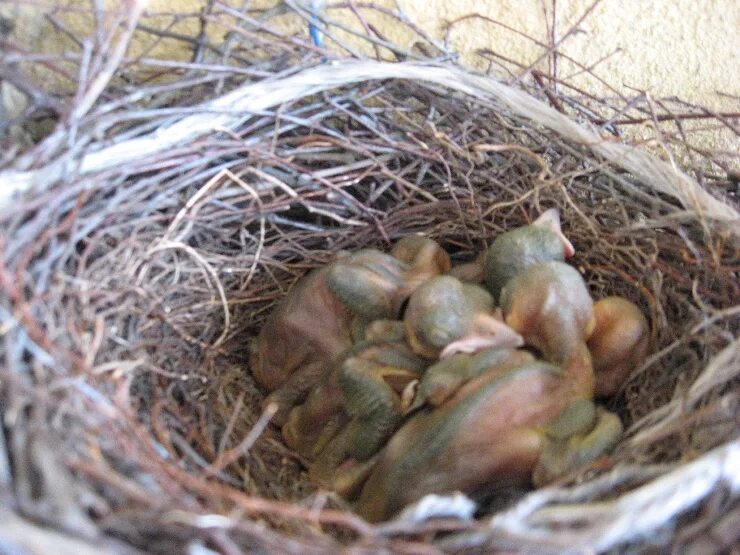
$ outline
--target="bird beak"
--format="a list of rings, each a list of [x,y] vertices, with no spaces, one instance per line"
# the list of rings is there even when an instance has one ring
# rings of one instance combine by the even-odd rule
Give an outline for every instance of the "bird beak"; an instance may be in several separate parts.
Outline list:
[[[472,353],[491,348],[515,348],[524,344],[522,336],[500,320],[488,314],[480,314],[475,317],[475,324],[471,333],[447,345],[440,354],[440,359],[446,358],[456,353]]]
[[[401,396],[401,406],[402,414],[405,415],[415,411],[426,403],[426,399],[421,398],[417,395],[419,383],[418,379],[410,382],[404,389]]]
[[[565,257],[568,258],[572,257],[575,253],[575,249],[573,245],[563,233],[561,229],[560,219],[558,210],[555,208],[551,208],[542,213],[533,223],[533,225],[549,229],[559,237],[563,245]]]

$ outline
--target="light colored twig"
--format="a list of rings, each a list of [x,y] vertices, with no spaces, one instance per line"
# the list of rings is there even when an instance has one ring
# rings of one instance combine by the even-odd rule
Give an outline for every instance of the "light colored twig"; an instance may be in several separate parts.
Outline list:
[[[80,161],[78,172],[82,175],[102,171],[129,163],[144,155],[152,155],[211,133],[218,127],[231,128],[243,121],[244,116],[216,113],[221,109],[228,109],[235,113],[253,113],[274,108],[282,104],[348,84],[371,80],[398,79],[437,84],[478,99],[500,109],[504,109],[551,129],[570,141],[582,145],[639,178],[645,186],[671,196],[704,217],[724,223],[736,234],[740,234],[740,216],[733,207],[714,197],[688,176],[672,166],[635,147],[606,140],[523,91],[506,85],[491,78],[471,73],[455,67],[413,63],[394,64],[369,61],[349,61],[312,68],[281,79],[267,80],[244,86],[201,106],[207,115],[186,116],[147,135],[106,147],[92,148]],[[13,192],[25,190],[35,186],[46,186],[57,178],[60,169],[45,168],[42,174],[36,171],[20,172],[7,171],[0,174],[0,209],[9,201]]]
[[[511,509],[496,515],[491,519],[491,537],[499,536],[518,541],[521,548],[525,546],[545,548],[549,551],[566,549],[571,550],[600,552],[612,549],[624,542],[630,542],[654,533],[682,512],[692,508],[721,486],[727,487],[731,495],[736,496],[740,493],[740,440],[736,440],[708,453],[696,461],[682,466],[610,501],[574,505],[562,504],[551,507],[536,502],[539,496],[546,498],[554,493],[546,489],[530,495]]]

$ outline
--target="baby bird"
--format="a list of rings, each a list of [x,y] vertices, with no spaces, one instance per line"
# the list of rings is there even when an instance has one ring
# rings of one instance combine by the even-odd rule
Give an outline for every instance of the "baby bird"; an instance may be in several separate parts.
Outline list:
[[[499,373],[504,373],[510,370],[534,361],[535,357],[528,351],[510,348],[489,348],[474,354],[462,353],[457,353],[439,361],[425,370],[419,382],[413,402],[410,406],[409,413],[426,404],[433,406],[440,406],[450,398],[465,384],[481,375],[492,372],[492,368]]]
[[[404,318],[407,341],[415,353],[428,359],[450,356],[456,352],[473,352],[490,347],[515,347],[522,344],[522,339],[501,321],[495,317],[495,307],[491,295],[481,287],[473,284],[465,284],[450,276],[435,276],[418,287],[409,299]]]
[[[494,365],[489,371],[466,383],[438,408],[423,408],[408,420],[391,439],[380,455],[361,491],[355,507],[360,515],[372,522],[386,519],[406,505],[430,493],[444,493],[459,490],[469,494],[489,492],[501,487],[527,484],[536,470],[540,480],[551,479],[553,470],[571,469],[568,465],[589,462],[613,446],[621,433],[621,426],[615,415],[603,415],[588,409],[589,400],[578,397],[564,382],[560,369],[548,363],[531,359],[504,371]]]
[[[404,414],[403,394],[408,384],[418,379],[426,366],[426,362],[413,354],[402,340],[398,343],[378,344],[372,345],[346,358],[336,372],[336,379],[341,390],[342,409],[347,416],[344,426],[325,444],[316,446],[316,458],[309,468],[309,474],[313,480],[334,490],[348,494],[355,486],[355,481],[364,475],[355,473],[359,464],[369,461],[398,427]],[[341,465],[351,461],[352,472],[336,472]]]
[[[591,353],[595,375],[595,395],[601,397],[615,394],[631,373],[645,358],[649,348],[649,325],[644,315],[634,303],[622,297],[612,296],[601,299],[594,304],[595,326],[587,344]]]
[[[501,292],[501,304],[506,324],[523,337],[525,344],[536,347],[547,361],[562,367],[566,375],[563,379],[570,383],[574,390],[589,398],[593,396],[594,380],[591,358],[585,342],[592,332],[595,325],[593,302],[581,275],[573,267],[561,262],[554,261],[532,265],[508,281]]]
[[[404,340],[404,331],[400,322],[378,321],[369,326],[366,339],[360,341],[339,355],[332,368],[309,393],[304,402],[294,407],[290,412],[282,432],[287,445],[309,461],[314,460],[324,448],[347,423],[350,419],[351,410],[348,412],[347,402],[341,383],[342,376],[346,371],[345,366],[353,367],[364,365],[371,367],[385,368],[385,373],[378,371],[378,377],[393,383],[394,377],[405,376],[411,372],[414,379],[423,369],[423,362],[411,352]]]
[[[281,430],[286,445],[307,461],[313,461],[324,447],[346,424],[349,419],[345,406],[338,378],[338,372],[336,368],[323,376],[316,385],[312,388],[303,402],[298,404],[291,409]]]
[[[304,398],[307,393],[331,368],[335,358],[353,344],[353,336],[361,334],[364,323],[377,318],[398,318],[402,304],[413,289],[404,279],[409,270],[406,264],[393,257],[371,249],[346,255],[326,267],[312,272],[298,283],[278,307],[271,313],[251,347],[250,370],[258,383],[272,392],[265,401],[277,403],[279,409],[272,421],[279,425],[283,424],[291,407]]]
[[[402,395],[407,385],[420,377],[426,366],[426,362],[412,353],[405,344],[395,345],[381,352],[372,361],[356,357],[348,358],[340,370],[339,381],[349,413],[352,419],[349,425],[352,430],[347,437],[347,451],[350,456],[359,460],[366,460],[377,452],[390,435],[395,431],[403,416]]]
[[[357,316],[368,321],[385,318],[395,318],[399,315],[402,304],[415,288],[407,281],[410,271],[408,265],[394,257],[373,249],[364,249],[345,256],[327,269],[326,280],[328,289]]]
[[[406,279],[413,289],[431,277],[447,273],[451,267],[451,261],[449,255],[436,241],[419,234],[414,234],[403,237],[395,244],[391,252],[392,256],[407,264],[409,268]]]
[[[481,284],[484,280],[484,271],[486,251],[483,251],[477,256],[475,260],[471,262],[458,264],[451,268],[447,274],[467,283]]]
[[[287,415],[287,411],[316,384],[336,356],[352,345],[350,325],[353,315],[349,308],[334,295],[327,285],[327,268],[313,272],[297,283],[280,305],[271,313],[252,344],[249,364],[252,375],[259,384],[272,392],[264,403],[276,402],[279,410],[272,419],[275,424],[282,425]]]
[[[503,233],[496,238],[485,253],[484,264],[485,283],[497,302],[501,291],[507,282],[528,267],[538,263],[556,260],[561,261],[573,255],[575,251],[573,246],[561,231],[558,209],[552,208],[542,213],[532,224]]]
[[[368,248],[345,258],[344,263],[331,270],[327,278],[328,284],[333,293],[349,307],[357,317],[353,323],[353,337],[361,340],[366,325],[374,320],[398,317],[403,303],[416,288],[431,277],[447,272],[451,265],[449,256],[443,248],[433,240],[421,235],[409,235],[399,240],[389,255]]]

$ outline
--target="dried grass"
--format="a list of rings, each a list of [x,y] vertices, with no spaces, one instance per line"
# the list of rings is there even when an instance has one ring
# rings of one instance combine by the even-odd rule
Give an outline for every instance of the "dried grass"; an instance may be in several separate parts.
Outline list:
[[[739,223],[732,157],[697,151],[682,123],[700,119],[708,126],[737,134],[736,116],[687,111],[681,104],[648,97],[596,99],[567,88],[556,76],[525,68],[508,84],[440,62],[451,54],[430,38],[421,35],[419,52],[392,46],[363,18],[364,38],[380,58],[427,59],[395,65],[366,59],[321,61],[328,54],[271,28],[269,16],[214,3],[201,15],[203,24],[231,29],[230,39],[216,46],[201,36],[174,38],[137,23],[136,11],[121,12],[121,28],[101,26],[99,35],[117,45],[107,57],[99,40],[75,59],[81,79],[58,113],[55,132],[1,167],[0,311],[2,367],[0,371],[0,499],[12,512],[0,541],[39,547],[51,539],[42,524],[111,552],[210,550],[226,553],[254,550],[289,552],[364,551],[435,552],[511,550],[536,551],[723,547],[737,540],[740,445],[738,437],[738,319]],[[460,260],[469,260],[500,231],[522,224],[549,206],[558,206],[593,295],[621,294],[639,303],[651,319],[655,351],[610,404],[623,418],[628,432],[614,454],[542,490],[520,495],[472,521],[394,521],[373,527],[348,511],[339,500],[312,485],[258,407],[262,396],[245,367],[247,344],[273,305],[306,270],[324,264],[339,249],[379,246],[418,230],[440,240]],[[162,64],[162,74],[147,69],[156,61],[123,59],[132,29],[157,37],[191,42],[193,62]],[[622,141],[620,126],[646,119],[654,123],[653,149],[662,152],[664,161]],[[24,81],[37,94],[27,117],[47,116],[55,105],[43,89]],[[0,75],[21,84],[30,61],[20,56],[12,74]],[[374,13],[372,5],[362,5],[357,17]]]

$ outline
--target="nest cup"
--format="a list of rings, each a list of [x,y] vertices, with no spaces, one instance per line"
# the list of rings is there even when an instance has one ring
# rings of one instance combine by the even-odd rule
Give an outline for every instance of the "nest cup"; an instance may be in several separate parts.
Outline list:
[[[0,176],[23,193],[2,207],[3,368],[0,377],[3,424],[0,435],[0,491],[11,526],[2,540],[20,541],[12,530],[43,534],[34,522],[53,526],[66,542],[93,543],[109,551],[237,550],[330,551],[345,545],[363,549],[540,550],[666,547],[721,548],[734,542],[738,483],[737,386],[738,221],[726,178],[709,179],[694,166],[681,171],[547,105],[544,96],[448,65],[416,63],[385,64],[367,60],[318,63],[318,54],[302,71],[281,73],[275,56],[269,75],[228,82],[229,91],[213,100],[211,82],[194,90],[212,99],[190,108],[178,93],[167,98],[173,109],[142,125],[110,125],[99,138],[90,130],[106,116],[95,112],[71,146],[46,143],[36,160],[22,159]],[[617,294],[637,302],[651,322],[652,352],[607,406],[621,415],[627,432],[613,454],[541,491],[516,493],[480,510],[475,521],[447,519],[368,525],[310,482],[260,405],[265,393],[252,381],[247,364],[249,343],[272,308],[301,276],[333,259],[338,250],[371,247],[387,250],[395,239],[420,231],[440,242],[458,262],[472,260],[498,233],[528,223],[550,206],[559,208],[564,229],[578,251],[572,262],[583,274],[594,298]],[[293,48],[274,38],[283,54]]]

